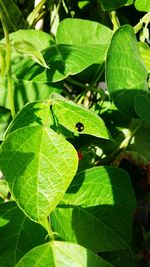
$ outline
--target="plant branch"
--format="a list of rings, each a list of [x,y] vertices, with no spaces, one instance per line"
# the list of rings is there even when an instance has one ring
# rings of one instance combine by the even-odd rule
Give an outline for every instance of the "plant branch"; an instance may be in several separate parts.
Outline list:
[[[120,26],[120,24],[118,18],[116,14],[116,11],[112,11],[111,13],[110,11],[110,18],[113,25],[113,31],[115,32]]]
[[[150,12],[148,13],[145,15],[144,15],[142,19],[141,18],[138,24],[134,26],[134,29],[135,33],[136,33],[141,30],[142,26],[143,28],[143,24],[144,22],[147,26],[150,22]]]
[[[12,79],[11,62],[11,46],[9,38],[9,33],[7,25],[4,14],[3,13],[2,7],[0,5],[0,15],[3,28],[5,38],[6,42],[6,64],[7,80],[8,97],[11,113],[12,117],[16,116],[15,115],[15,108],[14,104],[13,89]]]
[[[47,231],[49,237],[51,241],[54,240],[55,240],[54,234],[51,228],[51,225],[49,217],[46,217],[46,219],[45,217],[41,223]]]
[[[38,17],[41,10],[46,1],[47,0],[41,0],[36,6],[33,10],[28,16],[27,18],[28,28],[32,28],[34,24],[36,21],[37,17]]]

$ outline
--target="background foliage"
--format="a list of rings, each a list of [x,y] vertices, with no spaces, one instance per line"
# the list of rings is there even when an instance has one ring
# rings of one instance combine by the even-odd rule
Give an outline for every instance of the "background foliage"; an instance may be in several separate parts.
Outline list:
[[[150,195],[149,191],[150,183],[150,110],[149,81],[150,65],[150,38],[149,34],[150,12],[150,5],[149,0],[95,0],[91,1],[55,0],[42,0],[38,2],[29,0],[0,0],[0,16],[1,20],[0,33],[0,171],[0,267],[46,266],[105,267],[142,267],[149,266],[150,256],[150,236],[149,221]]]

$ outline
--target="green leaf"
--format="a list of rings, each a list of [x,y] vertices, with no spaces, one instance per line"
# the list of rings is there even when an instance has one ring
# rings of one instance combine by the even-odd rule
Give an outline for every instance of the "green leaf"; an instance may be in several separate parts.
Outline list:
[[[134,4],[136,9],[139,11],[150,12],[150,1],[148,0],[136,0]]]
[[[66,128],[70,131],[74,132],[76,134],[87,134],[106,139],[110,139],[110,136],[106,127],[102,119],[99,117],[93,112],[87,109],[82,106],[78,105],[71,101],[68,101],[62,97],[61,97],[57,94],[53,93],[51,97],[52,99],[52,109],[57,119],[59,124]],[[79,133],[77,126],[76,128],[77,123],[81,123],[83,126],[83,130]]]
[[[110,0],[101,0],[101,1],[99,0],[101,6],[104,11],[112,11],[121,7],[122,6],[131,5],[133,2],[133,0],[120,0],[122,1],[118,0],[112,0],[114,1]]]
[[[111,40],[113,33],[114,32],[107,27],[101,24],[94,21],[79,19],[74,18],[74,19],[67,18],[60,22],[57,32],[56,38],[56,42],[60,44],[81,45],[99,45],[99,54],[104,53],[104,61],[105,59],[107,50]],[[95,64],[89,67],[80,74],[79,79],[85,81],[90,82],[96,76],[97,78],[98,73],[98,69],[100,68],[99,64],[104,64],[103,63],[102,61],[97,64]],[[105,44],[106,44],[106,51],[102,52],[104,51],[100,48]]]
[[[134,108],[134,99],[137,94],[145,94],[148,89],[147,78],[148,73],[141,59],[134,31],[132,27],[128,25],[126,25],[119,28],[115,33],[113,37],[108,51],[106,63],[106,78],[109,91],[112,97],[117,108],[131,116],[136,116]]]
[[[141,42],[138,43],[140,53],[145,65],[147,69],[148,73],[150,73],[150,46],[149,48],[148,44]]]
[[[35,46],[31,43],[27,41],[21,41],[23,40],[16,42],[13,43],[13,47],[16,51],[17,52],[24,56],[28,56],[30,57],[36,62],[45,68],[49,68],[46,63],[41,52],[37,50]]]
[[[150,123],[150,98],[147,96],[136,96],[135,99],[135,108],[136,112],[141,119],[145,121]]]
[[[79,19],[73,18],[75,19],[68,18],[64,20],[60,22],[57,32],[56,37],[56,42],[59,44],[81,45],[89,45],[91,44],[96,45],[105,44],[109,45],[111,38],[114,32],[107,27],[103,25],[96,22],[87,20]]]
[[[96,267],[112,267],[114,266],[110,264],[90,251],[76,244],[59,241],[53,241],[37,247],[33,249],[24,256],[19,262],[16,267],[32,267],[36,265],[38,267],[64,267],[68,266],[79,267],[89,267],[87,266]]]
[[[46,82],[46,83],[59,81],[64,79],[70,75],[74,75],[82,71],[92,64],[99,64],[103,62],[106,55],[107,44],[97,45],[64,45],[60,44],[56,45],[54,44],[49,48],[43,51],[43,56],[46,63],[51,69],[46,69],[29,59],[24,59],[16,64],[13,70],[16,75],[18,79],[31,81],[39,83]]]
[[[37,222],[42,224],[45,219],[56,206],[63,196],[71,181],[76,173],[78,160],[77,153],[73,146],[62,137],[49,128],[40,125],[36,126],[30,126],[18,129],[8,135],[3,143],[2,142],[0,153],[0,167],[9,185],[13,198],[24,212],[32,219]]]
[[[113,32],[106,27],[96,23],[96,26],[91,27],[94,29],[97,25],[98,31],[98,35],[96,43],[93,41],[89,44],[82,43],[82,44],[69,45],[55,44],[53,39],[47,34],[40,31],[32,30],[20,30],[14,33],[10,34],[10,38],[12,42],[12,44],[20,42],[20,40],[24,43],[34,44],[35,50],[37,54],[37,50],[40,54],[43,50],[42,55],[46,63],[51,69],[46,69],[41,66],[41,67],[29,58],[24,58],[18,59],[18,56],[13,53],[13,58],[12,62],[16,64],[12,67],[13,72],[19,79],[24,80],[34,81],[39,83],[46,82],[55,82],[63,79],[69,75],[73,75],[80,72],[85,69],[89,66],[93,64],[101,64],[104,60],[106,56],[106,52]],[[103,42],[99,34],[105,36]],[[32,50],[30,46],[29,52]],[[104,35],[104,30],[107,34]]]
[[[112,167],[95,167],[79,173],[74,179],[63,199],[62,199],[57,207],[51,215],[51,220],[54,231],[58,232],[61,238],[65,240],[80,244],[94,251],[110,251],[127,248],[131,241],[131,232],[133,217],[135,206],[135,198],[128,175],[126,172],[118,168]]]
[[[28,219],[21,211],[16,205],[14,202],[9,202],[1,204],[0,205],[0,241],[1,239],[0,246],[0,266],[3,267],[15,267],[17,262],[21,258],[30,250],[35,246],[42,244],[45,240],[46,232],[44,228]]]

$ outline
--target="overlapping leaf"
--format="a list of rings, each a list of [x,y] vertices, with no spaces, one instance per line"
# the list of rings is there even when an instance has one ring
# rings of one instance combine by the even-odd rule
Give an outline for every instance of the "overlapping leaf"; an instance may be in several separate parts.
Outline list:
[[[46,232],[43,227],[33,222],[24,215],[14,202],[8,202],[6,203],[0,204],[0,266],[3,267],[15,267],[19,259],[23,257],[25,253],[26,253],[35,246],[42,244],[45,240]]]
[[[29,59],[25,59],[20,62],[14,67],[14,71],[19,79],[32,81],[40,83],[45,82],[54,82],[62,80],[70,75],[74,75],[82,71],[91,65],[95,63],[99,64],[99,63],[103,62],[106,54],[107,45],[103,44],[100,48],[99,45],[71,45],[53,44],[50,48],[43,51],[43,56],[46,63],[51,69],[46,69],[41,66],[33,61]]]
[[[17,32],[10,35],[13,44],[20,42],[20,41],[32,43],[34,39],[34,45],[36,49],[36,55],[38,50],[40,54],[42,50],[46,49],[42,54],[44,60],[44,64],[47,64],[50,69],[46,69],[28,58],[23,60],[19,63],[14,65],[13,71],[19,79],[24,80],[28,80],[40,83],[45,82],[55,82],[63,79],[69,75],[73,75],[78,73],[82,71],[92,64],[101,64],[104,60],[106,56],[106,52],[112,35],[112,31],[108,28],[95,22],[88,21],[82,20],[65,20],[59,28],[57,36],[58,41],[56,45],[52,38],[48,34],[44,33],[37,33],[38,31],[33,30],[29,30],[29,37],[26,30],[22,30]],[[71,42],[65,38],[65,32],[62,36],[60,33],[64,27],[67,27],[69,21],[71,24],[69,28],[73,32],[75,32],[78,25],[78,30],[76,33],[76,41],[73,39]],[[83,32],[89,33],[88,37],[83,36]],[[95,39],[91,38],[91,32],[93,32],[93,37],[96,32]],[[92,31],[84,31],[90,27]],[[78,42],[79,39],[83,41]]]
[[[35,265],[38,267],[65,267],[69,266],[78,267],[86,267],[90,266],[95,267],[113,267],[113,265],[107,262],[90,251],[76,244],[64,242],[54,241],[37,247],[33,249],[22,258],[19,262],[16,267],[32,267]]]
[[[131,239],[131,228],[135,206],[135,199],[127,173],[120,169],[112,167],[96,167],[80,173],[75,177],[66,194],[57,207],[51,215],[52,224],[54,229],[63,239],[80,244],[94,251],[110,251],[127,248],[129,246]]]

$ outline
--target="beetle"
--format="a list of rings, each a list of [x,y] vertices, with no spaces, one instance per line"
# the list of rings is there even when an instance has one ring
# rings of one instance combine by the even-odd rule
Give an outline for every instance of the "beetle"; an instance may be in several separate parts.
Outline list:
[[[84,130],[84,126],[81,122],[77,122],[75,126],[78,132],[82,132]]]

